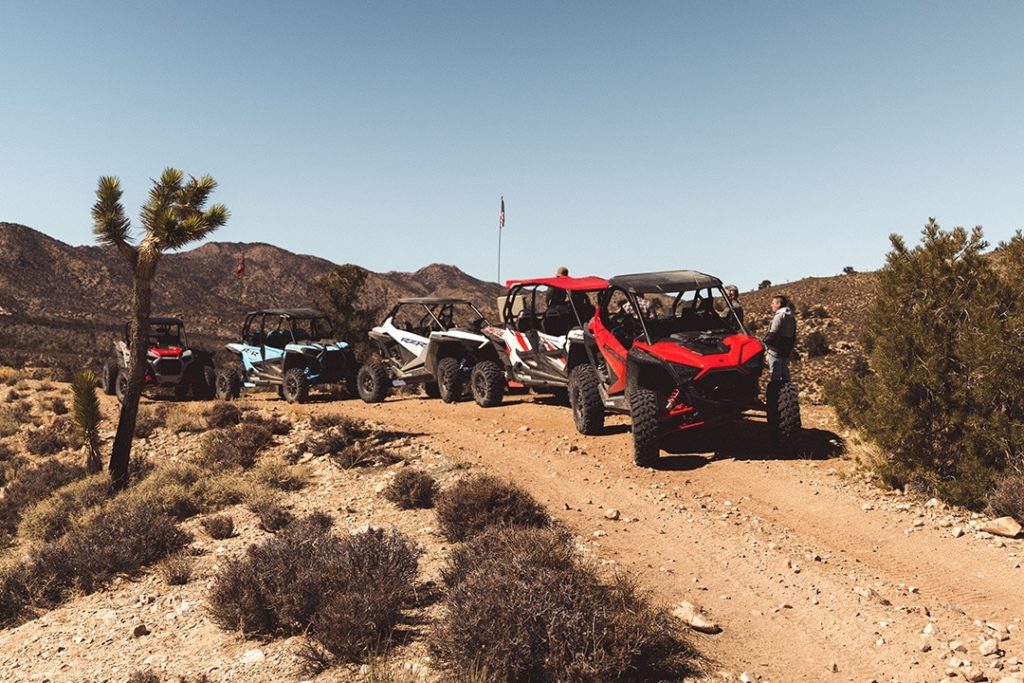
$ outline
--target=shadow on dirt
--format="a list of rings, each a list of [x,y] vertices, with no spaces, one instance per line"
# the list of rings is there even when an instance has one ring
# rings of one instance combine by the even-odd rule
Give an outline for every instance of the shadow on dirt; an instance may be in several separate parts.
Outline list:
[[[769,426],[762,420],[746,420],[714,429],[696,429],[691,432],[681,432],[665,438],[662,444],[662,456],[656,469],[684,471],[697,469],[715,460],[728,459],[747,461],[776,459],[781,460],[801,459],[824,460],[841,456],[847,451],[845,441],[838,435],[831,431],[819,429],[801,429],[791,454],[779,454],[773,446]]]

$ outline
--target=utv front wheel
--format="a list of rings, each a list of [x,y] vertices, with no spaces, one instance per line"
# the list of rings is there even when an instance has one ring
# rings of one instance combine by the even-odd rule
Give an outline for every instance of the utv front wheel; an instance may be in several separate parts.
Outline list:
[[[382,402],[387,396],[389,392],[389,380],[387,370],[383,364],[378,362],[371,362],[363,365],[358,372],[357,384],[359,397],[365,402],[372,403]]]
[[[120,369],[117,374],[115,382],[115,393],[118,401],[122,402],[127,392],[129,380],[127,370]]]
[[[660,455],[658,436],[658,424],[659,398],[657,393],[653,390],[637,386],[632,392],[629,399],[635,464],[642,467],[654,467],[658,462]]]
[[[308,399],[309,387],[309,380],[303,368],[296,367],[288,370],[285,373],[282,386],[282,395],[285,400],[290,403],[303,403]]]
[[[461,399],[463,392],[464,378],[459,359],[447,357],[440,360],[437,367],[438,383],[441,398],[444,402],[451,403],[457,402]]]
[[[428,382],[423,385],[425,394],[428,398],[435,399],[440,398],[440,390],[438,384],[435,382]]]
[[[582,363],[573,368],[569,375],[568,386],[569,399],[573,414],[574,423],[579,433],[586,435],[595,435],[600,433],[604,424],[604,409],[598,388],[598,379],[593,366],[588,363]]]
[[[101,384],[103,392],[108,395],[115,395],[117,379],[119,372],[119,368],[118,363],[114,360],[107,360],[104,364],[101,376]]]
[[[788,382],[783,384],[779,383],[769,383],[766,392],[767,413],[769,427],[771,431],[772,444],[780,455],[787,456],[793,456],[797,449],[801,423],[798,395],[794,386]]]
[[[506,382],[502,369],[496,362],[489,360],[482,360],[475,365],[470,376],[471,388],[475,401],[482,407],[492,407],[501,404]]]
[[[216,373],[215,386],[215,395],[217,399],[225,401],[235,400],[239,397],[241,389],[241,380],[237,370],[230,368],[223,368]]]

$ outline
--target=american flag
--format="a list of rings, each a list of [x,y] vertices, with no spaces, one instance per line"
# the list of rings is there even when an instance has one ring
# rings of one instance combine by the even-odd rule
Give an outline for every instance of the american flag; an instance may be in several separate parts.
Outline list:
[[[504,201],[502,196],[500,201],[499,222],[499,230],[503,229],[505,225],[505,208]]]

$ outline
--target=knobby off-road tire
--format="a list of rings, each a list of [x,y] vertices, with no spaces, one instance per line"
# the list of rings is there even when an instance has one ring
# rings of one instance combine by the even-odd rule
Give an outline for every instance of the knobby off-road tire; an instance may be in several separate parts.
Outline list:
[[[282,391],[284,400],[290,403],[304,403],[308,398],[310,385],[309,380],[302,367],[295,367],[286,371],[283,378]]]
[[[659,396],[656,391],[638,386],[632,391],[629,399],[635,464],[642,467],[655,467],[660,457],[658,415],[660,404]]]
[[[791,383],[769,383],[766,392],[767,413],[768,423],[771,433],[772,444],[778,454],[784,456],[791,456],[796,453],[799,442],[801,423],[798,395],[795,386]]]
[[[569,398],[575,425],[579,433],[586,435],[597,435],[602,431],[604,423],[604,409],[598,388],[598,380],[597,375],[592,365],[588,363],[582,363],[572,369],[569,376],[568,385]]]
[[[126,369],[119,369],[115,382],[115,394],[119,402],[122,402],[126,393],[128,388],[129,378],[128,373]]]
[[[200,400],[212,400],[215,396],[215,392],[217,372],[213,365],[204,365],[201,370],[202,383],[194,385],[193,398]]]
[[[475,365],[470,376],[471,387],[474,399],[480,407],[491,407],[499,405],[502,401],[506,382],[503,370],[496,362],[489,360],[482,360]]]
[[[440,398],[440,388],[436,382],[428,382],[423,385],[425,395],[429,398],[434,399]]]
[[[108,359],[104,364],[101,374],[101,385],[103,392],[107,395],[115,395],[119,366],[116,360]]]
[[[454,403],[462,399],[465,380],[460,361],[455,358],[448,357],[440,360],[437,367],[437,376],[441,399],[447,403]]]
[[[241,380],[238,371],[233,368],[221,368],[216,374],[214,389],[216,398],[220,400],[227,401],[233,400],[239,397],[241,389]]]
[[[357,384],[359,397],[366,403],[376,403],[381,402],[387,397],[390,387],[388,372],[384,364],[377,362],[371,362],[363,365],[358,372]]]

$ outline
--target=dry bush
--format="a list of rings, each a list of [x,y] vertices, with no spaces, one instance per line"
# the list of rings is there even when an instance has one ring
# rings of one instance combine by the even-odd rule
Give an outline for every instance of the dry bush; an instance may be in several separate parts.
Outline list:
[[[513,484],[489,475],[476,475],[459,481],[439,495],[436,506],[442,533],[449,541],[461,541],[469,539],[492,525],[527,527],[545,527],[552,521],[543,508],[529,493]]]
[[[330,531],[331,519],[325,515],[315,514],[297,521],[266,543],[250,547],[244,557],[230,562],[215,582],[210,598],[212,616],[222,627],[265,636],[287,636],[307,632],[334,658],[357,660],[381,651],[388,645],[403,608],[412,602],[419,553],[408,539],[398,532],[386,533],[379,529],[341,538]]]
[[[254,412],[250,412],[245,414],[242,421],[246,424],[261,426],[268,430],[274,435],[285,435],[291,432],[293,425],[289,420],[274,416],[266,417]]]
[[[285,491],[293,491],[300,490],[308,484],[312,476],[312,470],[306,465],[290,465],[280,458],[268,458],[260,461],[253,471],[253,479],[258,483],[274,489]]]
[[[139,408],[134,434],[136,438],[147,438],[153,434],[157,429],[163,427],[166,421],[167,411],[167,407],[162,405],[152,408]]]
[[[204,517],[199,523],[211,538],[218,540],[229,538],[234,535],[234,525],[233,518],[226,513]]]
[[[19,430],[22,423],[16,417],[14,412],[6,408],[0,408],[0,437],[7,437],[16,434]]]
[[[16,453],[7,443],[0,442],[0,463],[5,463],[11,460],[15,457]]]
[[[12,386],[22,378],[22,374],[20,370],[10,367],[4,366],[0,368],[0,384]]]
[[[69,444],[61,425],[54,423],[48,426],[41,427],[29,432],[25,442],[28,452],[37,455],[52,455],[68,448]]]
[[[258,526],[266,532],[274,533],[288,526],[293,520],[293,515],[280,501],[277,495],[265,490],[259,490],[248,497],[246,504],[247,508],[258,516]]]
[[[4,628],[21,621],[27,606],[31,598],[28,587],[26,566],[22,563],[11,562],[4,564],[0,564],[0,628]]]
[[[3,498],[0,498],[0,537],[8,536],[14,532],[17,527],[23,512],[30,506],[46,498],[55,490],[85,476],[85,470],[80,466],[69,464],[53,459],[40,462],[36,467],[21,467],[7,487]]]
[[[386,466],[402,461],[402,457],[377,444],[362,442],[358,442],[338,452],[334,452],[329,455],[330,462],[341,469],[351,469],[357,467]]]
[[[600,682],[614,680],[677,680],[686,673],[686,662],[694,653],[682,639],[672,618],[663,610],[654,608],[633,581],[621,575],[608,584],[602,584],[593,568],[574,557],[568,537],[546,529],[505,530],[511,537],[503,540],[499,530],[477,539],[496,541],[490,553],[481,545],[475,549],[476,564],[448,572],[461,578],[447,591],[445,616],[430,638],[433,651],[458,673],[484,670],[501,672],[501,681],[537,681]],[[543,553],[544,547],[556,550],[554,559]]]
[[[131,673],[126,683],[161,683],[162,680],[159,674],[151,670],[145,669],[147,670],[137,670]]]
[[[179,528],[173,519],[160,511],[124,496],[118,496],[86,516],[59,540],[34,548],[29,555],[28,585],[35,601],[42,605],[56,605],[68,597],[72,591],[90,593],[105,587],[117,574],[136,576],[141,569],[184,547],[192,540],[191,535]]]
[[[50,397],[47,402],[49,411],[58,416],[67,414],[69,411],[67,404],[62,397]]]
[[[381,494],[401,509],[424,508],[429,508],[433,506],[434,498],[438,488],[435,479],[429,474],[419,470],[401,469]]]
[[[188,432],[193,433],[205,431],[207,428],[207,423],[201,411],[196,409],[194,405],[190,404],[180,404],[168,412],[165,422],[165,427],[170,431],[174,433],[179,433]]]
[[[365,423],[354,419],[336,415],[319,415],[311,418],[310,423],[312,430],[319,433],[307,441],[306,448],[317,456],[340,453],[348,448],[367,442],[375,436],[373,430]]]
[[[192,578],[194,561],[192,557],[187,554],[179,552],[171,555],[162,560],[157,566],[157,570],[164,582],[168,585],[186,585]]]
[[[447,563],[441,570],[442,581],[448,587],[453,587],[463,582],[467,575],[483,564],[490,563],[495,557],[499,561],[548,568],[558,572],[572,568],[578,560],[571,533],[561,528],[532,528],[496,526],[487,529],[470,540],[455,547],[450,554]]]
[[[217,401],[206,410],[205,414],[208,425],[212,428],[223,428],[236,426],[241,423],[242,416],[242,412],[240,408],[233,403],[226,401]]]
[[[203,467],[214,470],[249,469],[255,464],[258,453],[272,443],[273,439],[270,430],[258,425],[242,425],[213,431],[204,438],[197,461]]]
[[[170,463],[157,467],[149,476],[136,481],[124,495],[180,521],[200,513],[213,512],[242,500],[246,492],[244,483],[232,474],[214,474],[190,463]]]
[[[5,402],[9,403],[17,401],[21,398],[21,394],[14,389],[9,389],[6,393],[4,397]]]
[[[1018,474],[1009,474],[1001,479],[988,499],[988,506],[991,513],[997,516],[1011,516],[1019,523],[1024,524],[1024,475]]]
[[[104,472],[65,485],[59,488],[46,498],[34,504],[23,512],[17,534],[22,538],[32,541],[53,541],[64,535],[85,512],[102,504],[109,499],[111,493],[109,476]]]

